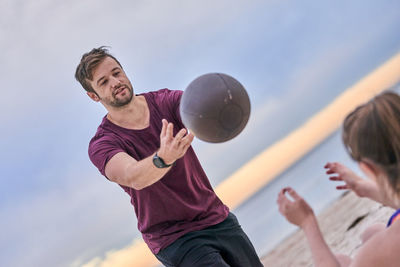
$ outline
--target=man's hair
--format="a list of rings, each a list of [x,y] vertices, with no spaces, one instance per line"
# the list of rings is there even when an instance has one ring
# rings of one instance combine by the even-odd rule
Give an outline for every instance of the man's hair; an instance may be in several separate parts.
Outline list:
[[[107,46],[102,46],[98,48],[94,48],[89,52],[85,53],[82,57],[80,62],[76,69],[75,76],[76,79],[82,86],[87,92],[92,92],[97,94],[91,86],[89,81],[93,81],[93,72],[98,65],[106,58],[109,57],[115,60],[122,69],[122,67],[118,60],[108,52]]]
[[[345,146],[353,159],[359,162],[365,160],[369,160],[381,167],[387,175],[386,181],[377,181],[383,184],[387,184],[392,188],[393,192],[400,196],[400,95],[390,91],[379,95],[367,103],[360,106],[348,115],[344,121],[342,138]]]

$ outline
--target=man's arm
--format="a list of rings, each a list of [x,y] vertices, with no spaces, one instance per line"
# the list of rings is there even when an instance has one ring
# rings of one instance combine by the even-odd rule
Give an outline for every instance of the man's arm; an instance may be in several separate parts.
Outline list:
[[[168,172],[171,167],[165,168],[157,168],[153,163],[152,159],[154,154],[142,160],[138,161],[133,158],[125,152],[119,152],[112,157],[107,163],[105,167],[105,174],[111,181],[139,190],[151,185],[159,180]],[[185,134],[187,133],[186,129],[181,129],[174,138],[173,133],[173,124],[163,119],[162,122],[162,128],[160,136],[160,148],[156,154],[163,159],[166,164],[171,164],[184,155],[192,142],[194,137],[191,133]]]

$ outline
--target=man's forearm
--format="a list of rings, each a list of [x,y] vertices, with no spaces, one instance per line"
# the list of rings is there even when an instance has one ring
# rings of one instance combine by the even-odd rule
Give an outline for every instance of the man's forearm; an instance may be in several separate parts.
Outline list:
[[[152,155],[144,159],[128,165],[125,171],[125,180],[129,185],[131,187],[137,190],[140,190],[153,184],[161,179],[172,167],[162,168],[158,168],[154,165],[153,160],[154,153]]]
[[[303,226],[302,228],[308,241],[312,254],[314,261],[316,267],[340,267],[340,265],[336,258],[326,243],[323,237],[319,227],[315,216],[312,216]]]

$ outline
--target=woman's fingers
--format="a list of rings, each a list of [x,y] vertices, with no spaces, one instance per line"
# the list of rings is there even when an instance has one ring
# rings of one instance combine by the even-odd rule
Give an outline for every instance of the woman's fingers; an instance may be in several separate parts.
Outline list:
[[[301,198],[299,194],[298,196],[298,193],[293,189],[289,187],[287,190],[287,191],[292,198],[296,201],[300,200]]]
[[[336,189],[341,190],[351,189],[346,185],[339,185],[341,186],[336,186]]]
[[[325,173],[330,174],[337,172],[338,164],[337,162],[329,162],[323,167],[328,170],[327,171],[327,172]]]
[[[277,201],[279,208],[280,212],[282,213],[286,211],[288,207],[292,204],[292,201],[291,201],[286,197],[285,192],[289,191],[288,190],[288,188],[282,188],[278,194],[278,198]]]
[[[343,181],[343,179],[339,176],[332,176],[328,178],[330,179],[328,180],[335,181]]]

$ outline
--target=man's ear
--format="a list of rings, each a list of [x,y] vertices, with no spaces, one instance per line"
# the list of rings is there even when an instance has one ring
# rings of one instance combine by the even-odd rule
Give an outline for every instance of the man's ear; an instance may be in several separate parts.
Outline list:
[[[93,101],[98,102],[100,101],[100,98],[99,97],[96,93],[92,92],[87,92],[87,94]]]

